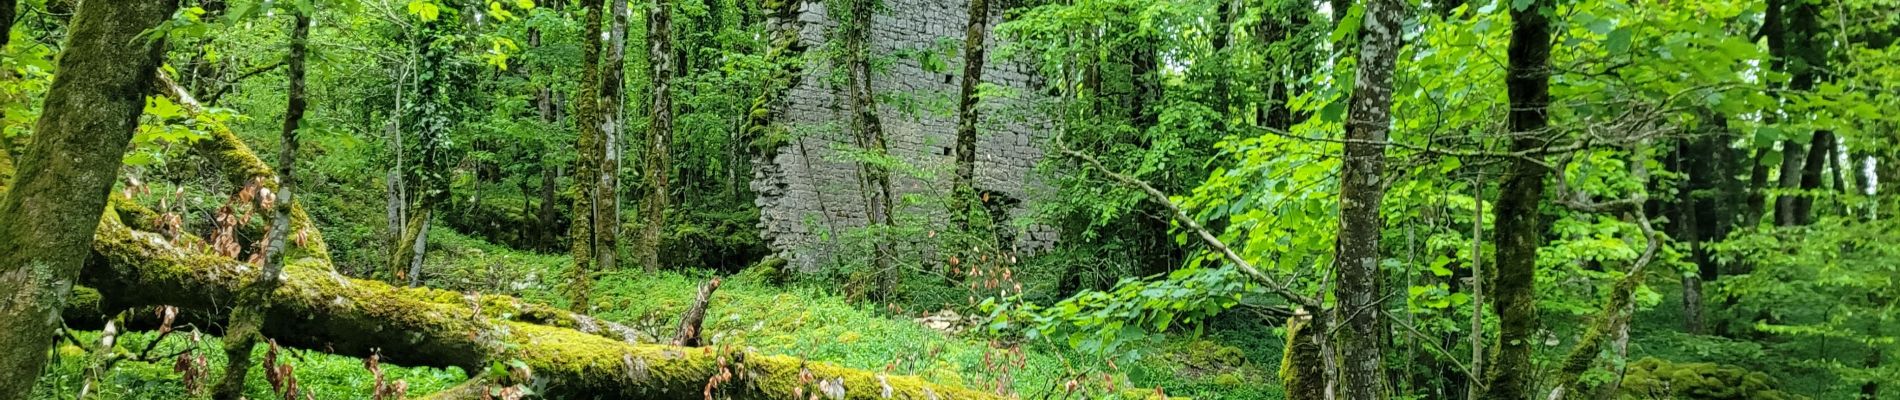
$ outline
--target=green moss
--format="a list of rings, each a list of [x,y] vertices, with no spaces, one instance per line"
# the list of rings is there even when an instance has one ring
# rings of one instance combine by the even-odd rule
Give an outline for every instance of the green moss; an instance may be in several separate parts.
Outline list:
[[[1621,387],[1622,398],[1672,398],[1690,400],[1739,400],[1746,399],[1769,400],[1806,399],[1777,390],[1779,383],[1768,375],[1736,366],[1711,363],[1676,363],[1655,358],[1645,358],[1630,364]]]

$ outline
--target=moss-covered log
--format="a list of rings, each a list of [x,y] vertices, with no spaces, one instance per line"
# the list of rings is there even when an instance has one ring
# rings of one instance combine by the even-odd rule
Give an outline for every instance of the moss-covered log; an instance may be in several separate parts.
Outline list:
[[[221,172],[227,183],[235,187],[243,187],[254,182],[264,188],[277,191],[278,180],[273,168],[265,162],[224,123],[208,117],[202,105],[192,97],[189,91],[176,83],[161,70],[156,81],[157,89],[197,119],[200,127],[208,131],[210,137],[193,143],[192,151],[210,162]],[[292,203],[291,208],[291,225],[294,236],[301,235],[302,239],[287,249],[286,256],[291,258],[314,257],[322,260],[327,264],[330,260],[329,249],[320,232],[300,204]]]
[[[319,258],[305,257],[286,261],[286,277],[267,313],[263,334],[287,345],[344,355],[367,356],[378,347],[385,361],[409,365],[456,366],[475,372],[496,361],[519,360],[531,368],[535,377],[549,380],[554,396],[704,399],[709,382],[722,382],[713,389],[736,398],[793,398],[800,393],[843,393],[835,398],[984,399],[1001,397],[988,393],[926,382],[916,377],[894,376],[742,350],[726,350],[634,343],[642,339],[624,327],[509,297],[466,294],[435,289],[394,287],[385,283],[344,277]],[[83,283],[98,289],[113,307],[165,304],[203,310],[217,310],[220,304],[230,304],[242,286],[259,272],[255,267],[213,254],[172,246],[158,234],[133,230],[141,213],[137,209],[108,214],[96,234],[93,257],[87,263]]]

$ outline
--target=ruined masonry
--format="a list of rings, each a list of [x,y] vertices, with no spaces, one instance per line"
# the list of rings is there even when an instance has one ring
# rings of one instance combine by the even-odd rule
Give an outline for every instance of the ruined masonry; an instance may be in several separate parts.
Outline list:
[[[798,13],[801,39],[809,50],[804,77],[788,92],[784,121],[794,137],[780,148],[773,159],[755,166],[753,186],[761,212],[761,236],[797,270],[811,272],[830,261],[838,239],[853,228],[865,226],[867,211],[855,161],[846,152],[853,148],[847,100],[821,52],[833,27],[822,0],[803,0]],[[951,189],[956,127],[955,107],[961,78],[961,51],[967,12],[966,0],[883,0],[885,8],[875,17],[871,42],[873,56],[890,61],[889,67],[875,70],[871,85],[880,97],[880,110],[889,152],[919,170],[935,172],[929,180],[902,172],[893,172],[894,199],[925,192],[940,197]],[[1052,134],[1050,121],[1036,112],[1046,99],[1037,89],[1030,66],[997,57],[998,38],[991,34],[983,81],[1009,89],[1010,96],[992,96],[981,103],[975,189],[991,195],[992,209],[1001,208],[1006,216],[997,226],[1007,227],[1018,252],[1031,253],[1054,244],[1057,232],[1048,226],[1019,227],[1010,220],[1027,216],[1033,203],[1052,192],[1039,178],[1035,169],[1044,156],[1041,146]],[[898,215],[926,215],[938,223],[944,222],[942,204],[898,204]],[[934,62],[915,56],[921,52],[933,52]],[[992,26],[1002,20],[1000,13],[991,15]]]

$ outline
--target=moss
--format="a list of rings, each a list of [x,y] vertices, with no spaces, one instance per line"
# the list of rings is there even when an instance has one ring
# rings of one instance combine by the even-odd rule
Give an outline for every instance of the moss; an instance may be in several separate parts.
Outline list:
[[[1676,363],[1654,358],[1645,358],[1630,364],[1621,387],[1620,396],[1624,398],[1673,398],[1691,400],[1759,399],[1764,400],[1805,399],[1774,389],[1780,384],[1772,378],[1760,372],[1752,372],[1743,367],[1710,363]]]
[[[1322,355],[1318,340],[1322,340],[1319,333],[1325,330],[1323,325],[1302,310],[1289,319],[1286,328],[1287,343],[1284,350],[1280,373],[1287,400],[1308,400],[1325,398]]]
[[[1208,369],[1221,369],[1240,366],[1245,363],[1245,356],[1238,347],[1226,346],[1211,340],[1201,339],[1190,342],[1186,345],[1182,355],[1185,361],[1193,367]]]
[[[784,259],[774,256],[769,256],[741,271],[731,279],[735,281],[774,285],[782,284],[786,277],[782,270],[787,263]]]

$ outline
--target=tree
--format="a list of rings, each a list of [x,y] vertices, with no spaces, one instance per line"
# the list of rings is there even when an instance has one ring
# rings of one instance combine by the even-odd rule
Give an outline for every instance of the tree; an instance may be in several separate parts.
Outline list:
[[[261,259],[263,264],[256,279],[242,288],[225,330],[225,351],[228,362],[224,376],[213,390],[214,398],[228,400],[242,398],[242,390],[251,362],[252,350],[263,338],[260,332],[266,310],[272,301],[273,293],[283,282],[284,251],[291,236],[291,216],[296,180],[293,174],[298,148],[298,130],[303,120],[306,105],[305,90],[305,63],[311,19],[307,12],[315,7],[294,6],[289,49],[287,59],[288,98],[281,136],[281,151],[277,167],[278,183],[274,202],[259,202],[271,205],[274,214]]]
[[[426,255],[428,235],[437,206],[446,206],[452,200],[450,175],[453,160],[450,134],[458,123],[455,98],[461,75],[454,53],[461,38],[455,31],[458,25],[443,15],[417,13],[415,49],[419,72],[417,76],[415,98],[404,111],[408,126],[418,131],[414,152],[418,153],[417,161],[409,166],[409,176],[414,185],[404,185],[412,205],[405,208],[408,219],[391,255],[390,265],[391,275],[399,280],[407,280],[410,286],[419,286],[421,282],[421,268]]]
[[[979,199],[974,186],[978,115],[976,109],[980,100],[978,96],[985,62],[985,42],[988,30],[988,9],[987,0],[969,0],[963,50],[963,74],[960,84],[957,114],[958,118],[955,147],[956,161],[953,185],[951,218],[961,229],[970,229],[970,214]]]
[[[858,161],[861,192],[865,198],[867,225],[874,230],[894,226],[892,192],[890,172],[881,156],[886,154],[886,144],[876,96],[871,85],[871,62],[869,52],[873,20],[878,0],[845,0],[849,3],[845,21],[840,21],[843,36],[841,65],[846,71],[848,83],[847,94],[851,116],[851,129],[856,145],[876,159]],[[875,292],[878,297],[888,299],[894,296],[899,274],[893,260],[895,256],[887,238],[874,238],[874,258],[878,288]]]
[[[1533,389],[1531,355],[1539,323],[1536,301],[1536,261],[1544,229],[1539,209],[1543,196],[1548,168],[1538,161],[1527,157],[1519,157],[1510,161],[1501,184],[1493,218],[1496,255],[1491,269],[1492,309],[1498,315],[1500,328],[1487,379],[1484,399],[1526,399]],[[1537,0],[1524,7],[1514,7],[1510,12],[1513,23],[1508,51],[1509,66],[1506,80],[1510,106],[1508,125],[1512,151],[1533,151],[1546,146],[1548,118],[1551,35],[1550,12],[1554,12],[1554,3],[1548,0]]]
[[[602,232],[600,220],[605,207],[613,207],[613,197],[601,198],[601,181],[598,177],[611,172],[603,172],[600,167],[604,158],[604,110],[599,97],[601,78],[603,3],[591,0],[583,2],[585,13],[583,19],[582,74],[577,92],[574,113],[579,134],[576,149],[580,156],[577,161],[574,187],[575,201],[570,231],[571,251],[575,266],[570,273],[568,291],[571,311],[582,312],[588,309],[593,273],[601,269],[599,252],[606,251],[605,243],[611,243],[611,237],[603,240],[603,236],[612,235],[612,231]]]
[[[1380,208],[1385,194],[1385,144],[1392,121],[1393,72],[1403,44],[1400,37],[1407,10],[1405,3],[1397,0],[1366,0],[1358,57],[1359,62],[1347,115],[1343,168],[1340,178],[1339,225],[1334,268],[1338,285],[1333,289],[1339,305],[1332,312],[1339,317],[1337,346],[1341,360],[1341,397],[1349,399],[1382,399],[1387,397],[1383,352],[1385,348],[1381,261],[1379,245],[1384,223]]]
[[[659,253],[668,200],[668,182],[671,165],[670,142],[673,135],[673,122],[671,81],[674,73],[672,60],[673,48],[670,1],[656,0],[648,9],[647,24],[651,87],[650,120],[647,131],[646,177],[648,189],[643,209],[647,222],[642,230],[640,251],[642,264],[649,272],[661,268]]]
[[[163,40],[142,35],[168,19],[178,6],[172,0],[108,1],[82,1],[72,19],[57,74],[48,93],[31,143],[16,165],[19,173],[0,202],[0,249],[0,285],[9,291],[0,302],[0,349],[9,349],[0,353],[0,398],[25,398],[33,388],[53,342],[60,315],[80,270],[110,191],[142,110],[164,47]]]

